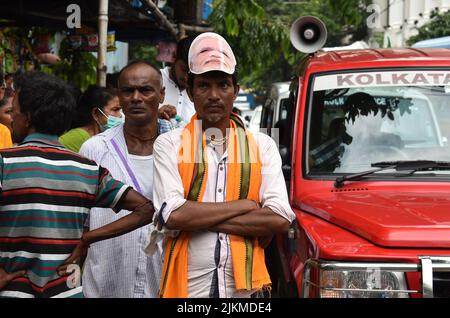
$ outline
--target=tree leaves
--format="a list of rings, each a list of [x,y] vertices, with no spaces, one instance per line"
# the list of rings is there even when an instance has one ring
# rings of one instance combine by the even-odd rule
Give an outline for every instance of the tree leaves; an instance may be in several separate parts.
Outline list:
[[[380,112],[382,118],[386,117],[394,122],[395,118],[394,112],[398,109],[401,117],[405,112],[411,114],[412,98],[402,98],[401,101],[398,97],[390,98],[386,97],[386,104],[377,104],[374,98],[366,93],[358,92],[348,96],[346,101],[343,106],[342,109],[346,115],[346,121],[354,123],[357,117],[371,115],[376,116]]]
[[[96,83],[97,71],[96,73],[97,62],[97,58],[89,52],[83,52],[79,50],[71,50],[66,37],[61,43],[59,55],[61,62],[55,65],[45,67],[41,70],[47,73],[53,74],[77,86],[83,91],[90,85]]]
[[[450,10],[445,13],[440,13],[435,9],[431,14],[431,21],[417,29],[419,34],[411,37],[406,41],[407,45],[411,45],[419,41],[424,40],[447,36],[450,34]]]
[[[347,23],[352,25],[352,30],[359,30],[367,15],[365,7],[370,0],[311,0],[294,4],[290,4],[282,0],[216,0],[209,21],[216,32],[223,35],[232,47],[237,59],[240,84],[252,88],[260,90],[268,87],[273,82],[290,80],[295,72],[303,54],[295,50],[290,43],[289,34],[290,27],[294,20],[301,16],[312,15],[319,17],[326,25],[329,33],[326,46],[336,46],[341,45],[341,39],[351,33],[346,25]],[[359,32],[360,36],[365,33]]]
[[[237,59],[240,83],[246,86],[255,88],[259,88],[273,81],[280,80],[284,77],[280,72],[284,67],[275,67],[276,74],[273,73],[274,68],[271,68],[277,63],[287,63],[286,59],[290,56],[291,49],[288,34],[288,23],[283,23],[279,18],[268,13],[267,8],[259,5],[259,3],[264,4],[264,1],[254,1],[218,0],[210,17],[210,21],[214,27],[215,31],[225,36],[232,47]],[[272,79],[267,79],[268,75]],[[281,2],[277,0],[273,2]]]

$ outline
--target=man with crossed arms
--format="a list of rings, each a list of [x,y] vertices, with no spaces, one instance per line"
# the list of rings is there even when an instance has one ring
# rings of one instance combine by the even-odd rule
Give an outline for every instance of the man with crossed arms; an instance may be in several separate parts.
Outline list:
[[[275,233],[288,231],[290,222],[296,217],[290,207],[281,166],[281,159],[274,141],[266,135],[259,133],[253,135],[245,130],[245,126],[231,110],[239,89],[236,78],[234,54],[225,39],[215,33],[203,33],[194,40],[189,51],[189,64],[188,93],[195,106],[196,113],[185,129],[179,128],[158,137],[154,146],[154,202],[159,213],[154,219],[166,235],[164,261],[160,293],[160,297],[253,297],[270,288],[271,283],[264,260],[264,247]]]

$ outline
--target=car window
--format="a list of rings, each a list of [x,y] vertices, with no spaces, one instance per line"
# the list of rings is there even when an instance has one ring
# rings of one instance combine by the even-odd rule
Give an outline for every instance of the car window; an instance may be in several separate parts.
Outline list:
[[[259,127],[260,126],[261,116],[262,109],[261,107],[257,107],[254,112],[251,123],[254,125]]]
[[[289,99],[288,98],[284,98],[280,100],[279,116],[279,120],[282,120],[287,119],[288,111],[288,103]]]
[[[342,87],[329,86],[333,79],[328,78],[326,82],[320,80],[316,82],[311,105],[311,114],[308,120],[308,168],[311,173],[354,173],[371,169],[371,163],[379,161],[414,160],[419,159],[427,160],[450,161],[450,150],[448,146],[448,138],[445,134],[450,128],[443,120],[438,120],[437,109],[442,113],[446,110],[450,113],[450,93],[447,87],[431,79],[425,86],[422,79],[419,86],[406,80],[418,78],[414,72],[399,71],[389,73],[375,72],[367,74],[360,83],[352,81],[359,73],[353,78],[345,74],[341,79]],[[374,84],[378,78],[383,85],[361,85],[369,82],[372,75]],[[389,77],[402,80],[389,85]],[[440,72],[443,81],[447,73]],[[431,74],[432,78],[437,78],[437,74]],[[400,81],[404,85],[398,85]]]
[[[260,126],[263,128],[272,128],[273,124],[273,114],[275,102],[275,100],[271,98],[268,98],[264,104],[262,111],[261,120]]]

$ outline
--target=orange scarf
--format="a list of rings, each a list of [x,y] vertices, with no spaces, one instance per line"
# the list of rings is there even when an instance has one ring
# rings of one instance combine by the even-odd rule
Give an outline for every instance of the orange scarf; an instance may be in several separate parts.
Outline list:
[[[230,121],[228,152],[228,162],[226,201],[248,199],[259,202],[259,193],[261,182],[261,163],[259,157],[257,145],[252,135],[246,132],[244,126],[238,117],[232,113]],[[189,200],[202,202],[208,174],[208,167],[206,151],[206,140],[195,114],[182,133],[182,143],[179,153],[181,160],[178,167],[182,179],[184,190],[184,197]],[[265,263],[264,249],[258,245],[258,238],[230,235],[231,250],[235,288],[241,290],[261,289],[270,286],[271,282]],[[169,298],[186,298],[188,294],[188,252],[189,232],[181,232],[177,238],[169,238],[166,246],[160,290],[160,297]]]

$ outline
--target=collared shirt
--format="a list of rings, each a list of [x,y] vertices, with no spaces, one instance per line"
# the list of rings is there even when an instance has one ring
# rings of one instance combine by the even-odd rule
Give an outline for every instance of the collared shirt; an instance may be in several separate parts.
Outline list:
[[[56,270],[71,254],[82,236],[84,223],[90,208],[94,206],[114,208],[119,201],[132,188],[114,179],[105,168],[100,167],[94,162],[64,148],[58,141],[57,136],[37,134],[30,134],[18,147],[0,150],[0,266],[8,272],[26,270],[27,275],[14,280],[4,289],[0,291],[0,297],[82,297],[82,287],[70,284],[67,277],[60,277]]]
[[[147,244],[148,234],[152,226],[147,225],[119,237],[98,242],[90,246],[83,273],[84,292],[86,297],[106,297],[139,298],[157,297],[161,275],[161,260],[162,246],[155,254],[150,257],[144,252],[144,248]],[[123,123],[91,138],[83,144],[80,153],[93,160],[102,166],[107,167],[115,178],[131,185],[145,196],[152,200],[152,190],[147,183],[139,182],[140,177],[130,158],[123,133]],[[131,212],[122,209],[116,216],[106,209],[92,209],[89,218],[89,226],[91,230],[113,221]],[[165,120],[159,120],[159,134],[163,133],[170,129]],[[150,164],[148,169],[151,174],[154,166]],[[120,152],[116,150],[116,145]]]
[[[194,105],[190,99],[185,89],[184,90],[180,90],[177,84],[170,78],[169,73],[170,67],[165,68],[161,70],[163,80],[163,84],[165,88],[165,97],[164,101],[160,105],[160,107],[164,105],[169,104],[176,107],[177,113],[182,119],[187,124],[195,113]]]
[[[237,293],[235,289],[230,250],[230,240],[228,234],[206,231],[196,231],[191,233],[188,250],[188,297],[249,297],[251,292]],[[158,210],[164,205],[161,213],[164,221],[167,221],[171,213],[185,203],[183,186],[181,177],[178,171],[178,155],[181,144],[181,135],[182,129],[176,129],[157,138],[154,147],[154,206]],[[262,163],[262,181],[259,195],[262,206],[269,208],[275,213],[292,222],[295,216],[290,206],[281,167],[281,159],[274,141],[269,137],[261,133],[254,134],[259,148],[259,153]],[[227,171],[228,156],[227,151],[220,157],[211,145],[207,145],[208,175],[204,196],[202,202],[224,202],[226,197]]]

